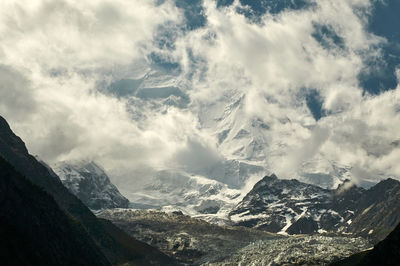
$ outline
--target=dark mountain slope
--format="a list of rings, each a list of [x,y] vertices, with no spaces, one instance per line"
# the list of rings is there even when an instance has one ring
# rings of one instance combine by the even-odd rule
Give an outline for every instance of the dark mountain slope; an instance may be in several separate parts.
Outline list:
[[[51,196],[36,185],[29,181],[15,170],[13,167],[0,157],[0,256],[2,265],[110,265],[106,258],[100,251],[79,222],[64,214]]]
[[[383,266],[388,265],[400,265],[400,223],[385,239],[377,244],[371,252],[366,255],[359,265],[379,265]]]
[[[149,246],[132,238],[127,235],[126,241],[120,241],[122,235],[112,235],[117,231],[109,229],[114,225],[106,225],[95,216],[77,197],[72,194],[64,187],[56,174],[40,163],[32,156],[28,152],[22,140],[13,133],[5,119],[0,116],[0,155],[31,181],[42,188],[53,197],[59,206],[65,213],[70,215],[82,224],[90,236],[98,246],[102,252],[112,264],[133,263],[137,263],[140,265],[149,265],[153,260],[158,262],[154,264],[168,265],[174,263],[170,258],[155,249],[148,249]],[[146,251],[144,254],[140,251]]]
[[[357,206],[352,222],[348,227],[347,231],[351,233],[358,234],[364,237],[373,236],[378,241],[384,239],[396,226],[400,221],[400,182],[393,179],[386,179],[365,191],[357,201]]]

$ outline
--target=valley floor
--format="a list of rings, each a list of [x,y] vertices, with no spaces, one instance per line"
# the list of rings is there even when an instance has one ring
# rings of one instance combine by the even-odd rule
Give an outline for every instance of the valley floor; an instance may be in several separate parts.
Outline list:
[[[283,236],[245,227],[235,226],[221,226],[187,216],[180,213],[165,213],[160,211],[148,210],[114,209],[112,210],[104,210],[96,214],[101,218],[108,219],[132,236],[153,246],[158,248],[165,253],[175,258],[185,265],[307,265],[323,265],[361,251],[372,248],[371,243],[360,237],[319,235],[321,234],[309,235]]]

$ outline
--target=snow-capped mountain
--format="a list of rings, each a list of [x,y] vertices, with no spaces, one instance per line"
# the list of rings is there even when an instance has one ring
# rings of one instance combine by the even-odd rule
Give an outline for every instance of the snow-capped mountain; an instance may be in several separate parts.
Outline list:
[[[111,182],[105,171],[100,166],[93,162],[83,161],[76,161],[74,162],[61,162],[54,165],[53,169],[60,178],[63,184],[87,206],[93,210],[116,208],[127,208],[129,205],[129,200],[125,198]]]
[[[377,164],[371,178],[363,173],[369,170],[368,160],[375,161],[374,156],[386,156],[381,147],[389,152],[396,147],[397,140],[377,132],[367,135],[363,133],[376,128],[374,123],[357,110],[369,110],[368,101],[368,97],[360,99],[360,90],[371,92],[364,79],[362,89],[355,80],[364,76],[356,73],[351,77],[340,70],[348,52],[360,56],[375,50],[378,41],[364,31],[358,35],[371,37],[370,44],[364,47],[353,47],[354,42],[347,38],[367,26],[362,23],[376,16],[368,11],[363,15],[358,14],[359,6],[348,3],[332,9],[327,2],[310,1],[314,4],[295,4],[291,1],[225,1],[219,1],[215,9],[210,3],[199,1],[190,5],[181,0],[177,6],[182,11],[188,25],[161,29],[155,35],[155,43],[162,45],[134,67],[111,75],[99,83],[97,90],[119,103],[121,108],[127,110],[116,139],[111,139],[112,146],[99,161],[107,162],[106,168],[118,172],[122,163],[127,167],[122,175],[113,178],[136,207],[188,207],[186,213],[200,214],[228,208],[233,202],[223,191],[218,200],[206,200],[207,194],[203,197],[203,183],[210,185],[219,184],[218,192],[229,189],[240,190],[254,183],[265,175],[273,172],[284,178],[293,177],[303,182],[329,189],[335,188],[346,179],[380,180],[394,174],[385,168],[388,163]],[[248,49],[249,54],[259,54],[260,61],[248,56],[236,57],[253,45],[252,41],[235,49],[223,49],[241,43],[242,36],[223,27],[225,21],[242,26],[242,30],[260,41],[259,50]],[[346,6],[356,11],[348,14],[356,23],[347,29],[337,21],[331,21],[322,10],[339,10]],[[288,34],[275,25],[293,26],[292,9],[301,12],[308,19],[301,31],[293,30],[300,35]],[[349,69],[370,73],[359,64],[370,57],[349,61]],[[335,66],[336,72],[327,67],[325,75],[318,73],[323,58],[326,66]],[[272,17],[281,13],[288,20],[276,21],[265,15],[269,13]],[[357,100],[346,103],[348,95],[344,92],[351,89]],[[185,42],[206,44],[202,49],[184,45]],[[295,55],[274,58],[282,52],[274,49],[281,46],[289,50],[281,55]],[[394,63],[389,63],[390,80],[395,79]],[[377,31],[381,27],[367,30],[388,38],[391,44],[390,36]],[[235,12],[249,20],[230,20]],[[274,39],[275,34],[264,34],[275,29],[280,38]],[[170,34],[181,27],[186,30],[180,34]],[[327,93],[337,87],[348,89],[332,93]],[[304,60],[290,64],[292,58]],[[166,182],[164,188],[159,186],[160,180]],[[194,177],[204,180],[198,184]],[[285,47],[289,39],[293,45]],[[229,57],[223,53],[234,51]],[[116,160],[115,154],[124,154]],[[365,101],[366,106],[355,104]],[[367,158],[357,160],[361,154]],[[299,66],[292,70],[290,66]],[[197,200],[190,197],[195,194]]]
[[[198,175],[191,175],[184,172],[172,171],[159,171],[152,176],[148,181],[137,188],[137,191],[121,190],[131,202],[131,207],[139,209],[145,208],[160,209],[168,212],[175,211],[180,211],[191,216],[204,218],[206,220],[225,223],[229,212],[241,199],[241,191],[237,189],[231,189],[224,183]]]
[[[325,213],[321,212],[330,201],[331,194],[330,191],[313,185],[302,183],[297,180],[282,180],[273,175],[265,177],[254,186],[252,190],[245,197],[242,202],[238,204],[230,214],[230,219],[240,225],[254,227],[273,232],[292,233],[312,233],[318,230],[318,226],[316,221],[320,219],[322,214],[327,215],[335,215],[329,211]],[[297,229],[299,223],[308,225]]]
[[[375,240],[382,240],[400,221],[400,217],[398,213],[400,204],[400,182],[392,179],[382,181],[368,190],[358,187],[347,181],[336,189],[330,190],[304,183],[294,179],[290,180],[279,179],[274,175],[263,177],[230,213],[230,219],[236,224],[284,234],[304,234],[329,232],[340,233],[349,233],[371,238]]]
[[[173,154],[175,161],[170,165],[164,166],[161,170],[151,167],[150,171],[139,169],[130,173],[132,177],[122,177],[116,184],[123,184],[123,192],[137,208],[163,207],[175,205],[181,209],[187,207],[185,213],[196,215],[203,213],[200,206],[213,205],[212,209],[227,209],[238,202],[239,197],[233,196],[237,200],[232,202],[232,194],[244,196],[244,187],[250,183],[251,186],[264,175],[269,173],[276,159],[287,154],[282,147],[288,145],[284,143],[285,133],[277,141],[276,136],[272,136],[272,127],[276,127],[276,121],[256,116],[249,116],[246,106],[246,95],[235,89],[229,90],[215,102],[209,103],[200,103],[188,102],[186,93],[188,89],[186,84],[176,76],[160,71],[151,71],[139,78],[119,81],[112,84],[107,88],[105,93],[129,99],[127,105],[133,120],[140,125],[146,126],[153,113],[167,113],[173,111],[177,108],[181,111],[192,113],[197,122],[196,133],[199,139],[191,139],[183,138],[178,145],[182,145],[186,142],[186,150],[177,154]],[[350,168],[328,160],[322,156],[317,156],[302,165],[296,177],[308,183],[317,184],[323,187],[331,188],[335,187],[350,176]],[[219,186],[214,195],[219,194],[222,190],[227,191],[236,190],[227,197],[225,191],[211,204],[207,194],[203,193],[205,186]],[[203,135],[210,136],[208,146],[202,142]],[[290,124],[290,119],[286,117],[281,119],[278,123]]]

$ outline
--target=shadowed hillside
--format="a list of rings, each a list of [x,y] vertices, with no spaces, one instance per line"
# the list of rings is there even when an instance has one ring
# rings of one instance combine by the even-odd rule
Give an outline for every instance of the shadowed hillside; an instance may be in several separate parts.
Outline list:
[[[0,157],[0,250],[2,265],[109,265],[109,263],[82,226],[80,222],[64,214],[50,195],[18,173],[13,167]]]

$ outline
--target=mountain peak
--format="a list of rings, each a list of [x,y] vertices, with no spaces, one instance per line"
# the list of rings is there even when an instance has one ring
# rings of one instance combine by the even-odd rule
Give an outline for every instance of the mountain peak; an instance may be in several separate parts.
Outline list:
[[[1,116],[0,117],[0,144],[4,149],[2,150],[9,150],[10,147],[21,155],[27,154],[28,152],[24,142],[23,143],[22,139],[15,135],[12,130],[7,121]],[[9,151],[6,153],[10,154],[13,152]]]
[[[263,180],[267,181],[268,180],[277,180],[278,178],[274,173],[269,176],[268,175],[263,178]]]
[[[54,170],[59,176],[63,184],[75,195],[84,202],[86,206],[95,210],[107,208],[127,208],[129,205],[129,200],[125,198],[111,182],[108,176],[103,168],[94,162],[89,160],[77,160],[73,161],[65,161],[55,164]]]
[[[389,178],[382,180],[374,186],[369,189],[371,191],[376,191],[374,192],[379,193],[382,191],[391,190],[394,188],[398,188],[400,185],[400,181],[396,180],[392,178]]]
[[[260,190],[264,190],[267,185],[268,187],[272,185],[278,181],[278,177],[274,174],[270,174],[272,175],[267,176],[269,175],[264,176],[264,178],[259,181],[254,185],[253,190],[256,191]]]
[[[10,128],[6,120],[1,116],[0,117],[0,128],[8,128],[6,127]]]
[[[386,184],[391,184],[400,185],[400,181],[392,178],[389,178],[385,179],[379,182],[378,185],[379,183]]]
[[[358,188],[356,184],[352,181],[348,179],[345,179],[342,183],[338,185],[338,186],[334,191],[336,195],[340,195],[348,191],[360,189],[362,188]]]

